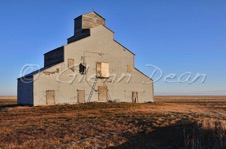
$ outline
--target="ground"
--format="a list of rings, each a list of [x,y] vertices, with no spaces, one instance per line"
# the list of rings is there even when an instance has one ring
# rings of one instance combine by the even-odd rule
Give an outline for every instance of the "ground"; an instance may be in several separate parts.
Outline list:
[[[0,148],[89,148],[164,148],[168,149],[179,148],[226,148],[226,97],[155,97],[155,103],[136,104],[122,103],[94,103],[75,105],[67,105],[35,107],[18,106],[14,98],[6,99],[2,97],[0,101]]]

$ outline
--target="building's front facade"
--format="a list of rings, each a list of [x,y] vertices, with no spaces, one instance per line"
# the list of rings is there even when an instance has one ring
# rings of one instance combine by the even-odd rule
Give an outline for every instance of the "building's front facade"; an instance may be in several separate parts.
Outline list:
[[[24,77],[18,79],[18,104],[24,104],[36,106],[43,105],[66,104],[71,104],[100,101],[101,102],[105,102],[111,100],[116,100],[122,102],[136,102],[140,103],[147,102],[153,102],[153,80],[135,68],[134,59],[135,55],[126,48],[114,40],[114,33],[105,26],[105,19],[96,13],[92,11],[91,13],[83,15],[75,19],[75,35],[68,39],[68,44],[51,51],[44,55],[44,68],[39,71],[30,74]]]

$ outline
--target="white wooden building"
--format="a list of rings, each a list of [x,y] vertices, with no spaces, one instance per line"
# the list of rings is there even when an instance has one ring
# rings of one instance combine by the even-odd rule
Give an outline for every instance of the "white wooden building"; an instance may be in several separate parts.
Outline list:
[[[18,79],[18,104],[33,105],[33,106],[63,104],[71,104],[91,102],[105,102],[109,101],[132,102],[142,103],[147,102],[153,102],[153,80],[144,74],[136,68],[134,62],[135,54],[114,39],[114,32],[109,29],[105,26],[105,19],[95,12],[90,12],[92,13],[85,14],[78,17],[74,20],[74,35],[68,39],[68,43],[65,45],[48,52],[44,54],[44,68]]]

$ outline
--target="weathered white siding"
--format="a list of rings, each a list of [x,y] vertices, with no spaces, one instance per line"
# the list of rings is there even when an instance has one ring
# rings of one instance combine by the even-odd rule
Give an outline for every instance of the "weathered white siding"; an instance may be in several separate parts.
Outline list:
[[[78,91],[85,92],[85,100],[87,103],[96,75],[96,63],[103,63],[107,64],[105,69],[109,68],[109,72],[107,70],[105,75],[110,74],[111,77],[106,81],[105,79],[98,79],[95,88],[96,91],[99,86],[107,86],[110,96],[112,100],[119,100],[122,102],[132,102],[132,92],[138,92],[138,103],[149,102],[153,102],[153,81],[148,77],[134,67],[134,54],[126,48],[114,40],[114,34],[112,31],[105,27],[104,19],[99,16],[95,13],[91,13],[84,16],[86,23],[82,24],[79,23],[74,27],[79,28],[85,25],[88,29],[68,39],[68,44],[58,49],[52,51],[45,54],[45,68],[38,73],[33,73],[33,78],[36,78],[32,84],[24,84],[18,80],[18,103],[28,104],[32,104],[35,106],[47,104],[46,96],[46,92],[50,91],[55,94],[51,96],[55,99],[54,104],[73,104],[78,103]],[[86,75],[81,75],[79,72],[79,63],[86,65],[87,69]],[[93,92],[92,99],[91,101],[98,101],[98,92]],[[75,63],[74,68],[68,68],[69,65],[68,61]],[[92,18],[98,22],[93,24],[88,21]],[[76,19],[82,21],[82,16]],[[79,30],[75,30],[76,34]]]
[[[115,99],[119,100],[123,102],[132,102],[132,92],[134,91],[138,92],[138,102],[153,102],[153,86],[152,81],[134,68],[132,68],[131,76],[131,80],[127,84],[128,76],[118,82],[119,79],[124,75],[130,75],[127,72],[127,65],[134,66],[134,55],[124,47],[114,41],[114,34],[110,30],[103,26],[98,26],[98,27],[91,29],[91,36],[64,46],[64,62],[47,69],[40,73],[38,79],[34,83],[34,105],[46,105],[46,90],[55,90],[55,104],[72,104],[77,103],[77,90],[85,90],[85,96],[87,102],[93,83],[94,79],[90,82],[85,82],[96,75],[96,62],[102,62],[109,63],[111,77],[106,83],[108,87],[111,99]],[[78,64],[83,63],[83,59],[85,61],[88,71],[86,76],[79,74]],[[75,71],[68,69],[68,59],[74,59],[76,66],[75,67]],[[92,97],[92,101],[98,101],[98,93],[94,92]],[[102,82],[99,78],[96,87],[96,90],[99,86],[103,86]],[[50,74],[45,72],[53,72],[59,68],[59,73]],[[75,78],[73,81],[73,75]],[[82,81],[78,81],[82,78]],[[85,60],[82,58],[85,57]]]

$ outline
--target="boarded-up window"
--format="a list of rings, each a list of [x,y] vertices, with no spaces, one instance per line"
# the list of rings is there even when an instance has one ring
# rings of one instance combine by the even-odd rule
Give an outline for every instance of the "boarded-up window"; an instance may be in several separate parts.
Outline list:
[[[47,90],[46,93],[46,104],[49,105],[54,105],[55,103],[55,91],[53,90]]]
[[[96,65],[96,69],[97,77],[106,78],[108,78],[110,76],[109,69],[109,63],[103,63],[97,62]]]
[[[72,70],[73,72],[74,70],[74,59],[68,59],[68,68]]]
[[[85,103],[85,90],[77,90],[77,95],[78,103]]]
[[[131,73],[132,71],[132,66],[131,65],[127,65],[127,73]]]
[[[132,103],[138,103],[138,92],[132,92]]]
[[[102,77],[109,77],[109,63],[101,63],[101,69]]]
[[[107,88],[104,86],[98,86],[98,100],[101,101],[107,101],[108,100],[107,95]]]

